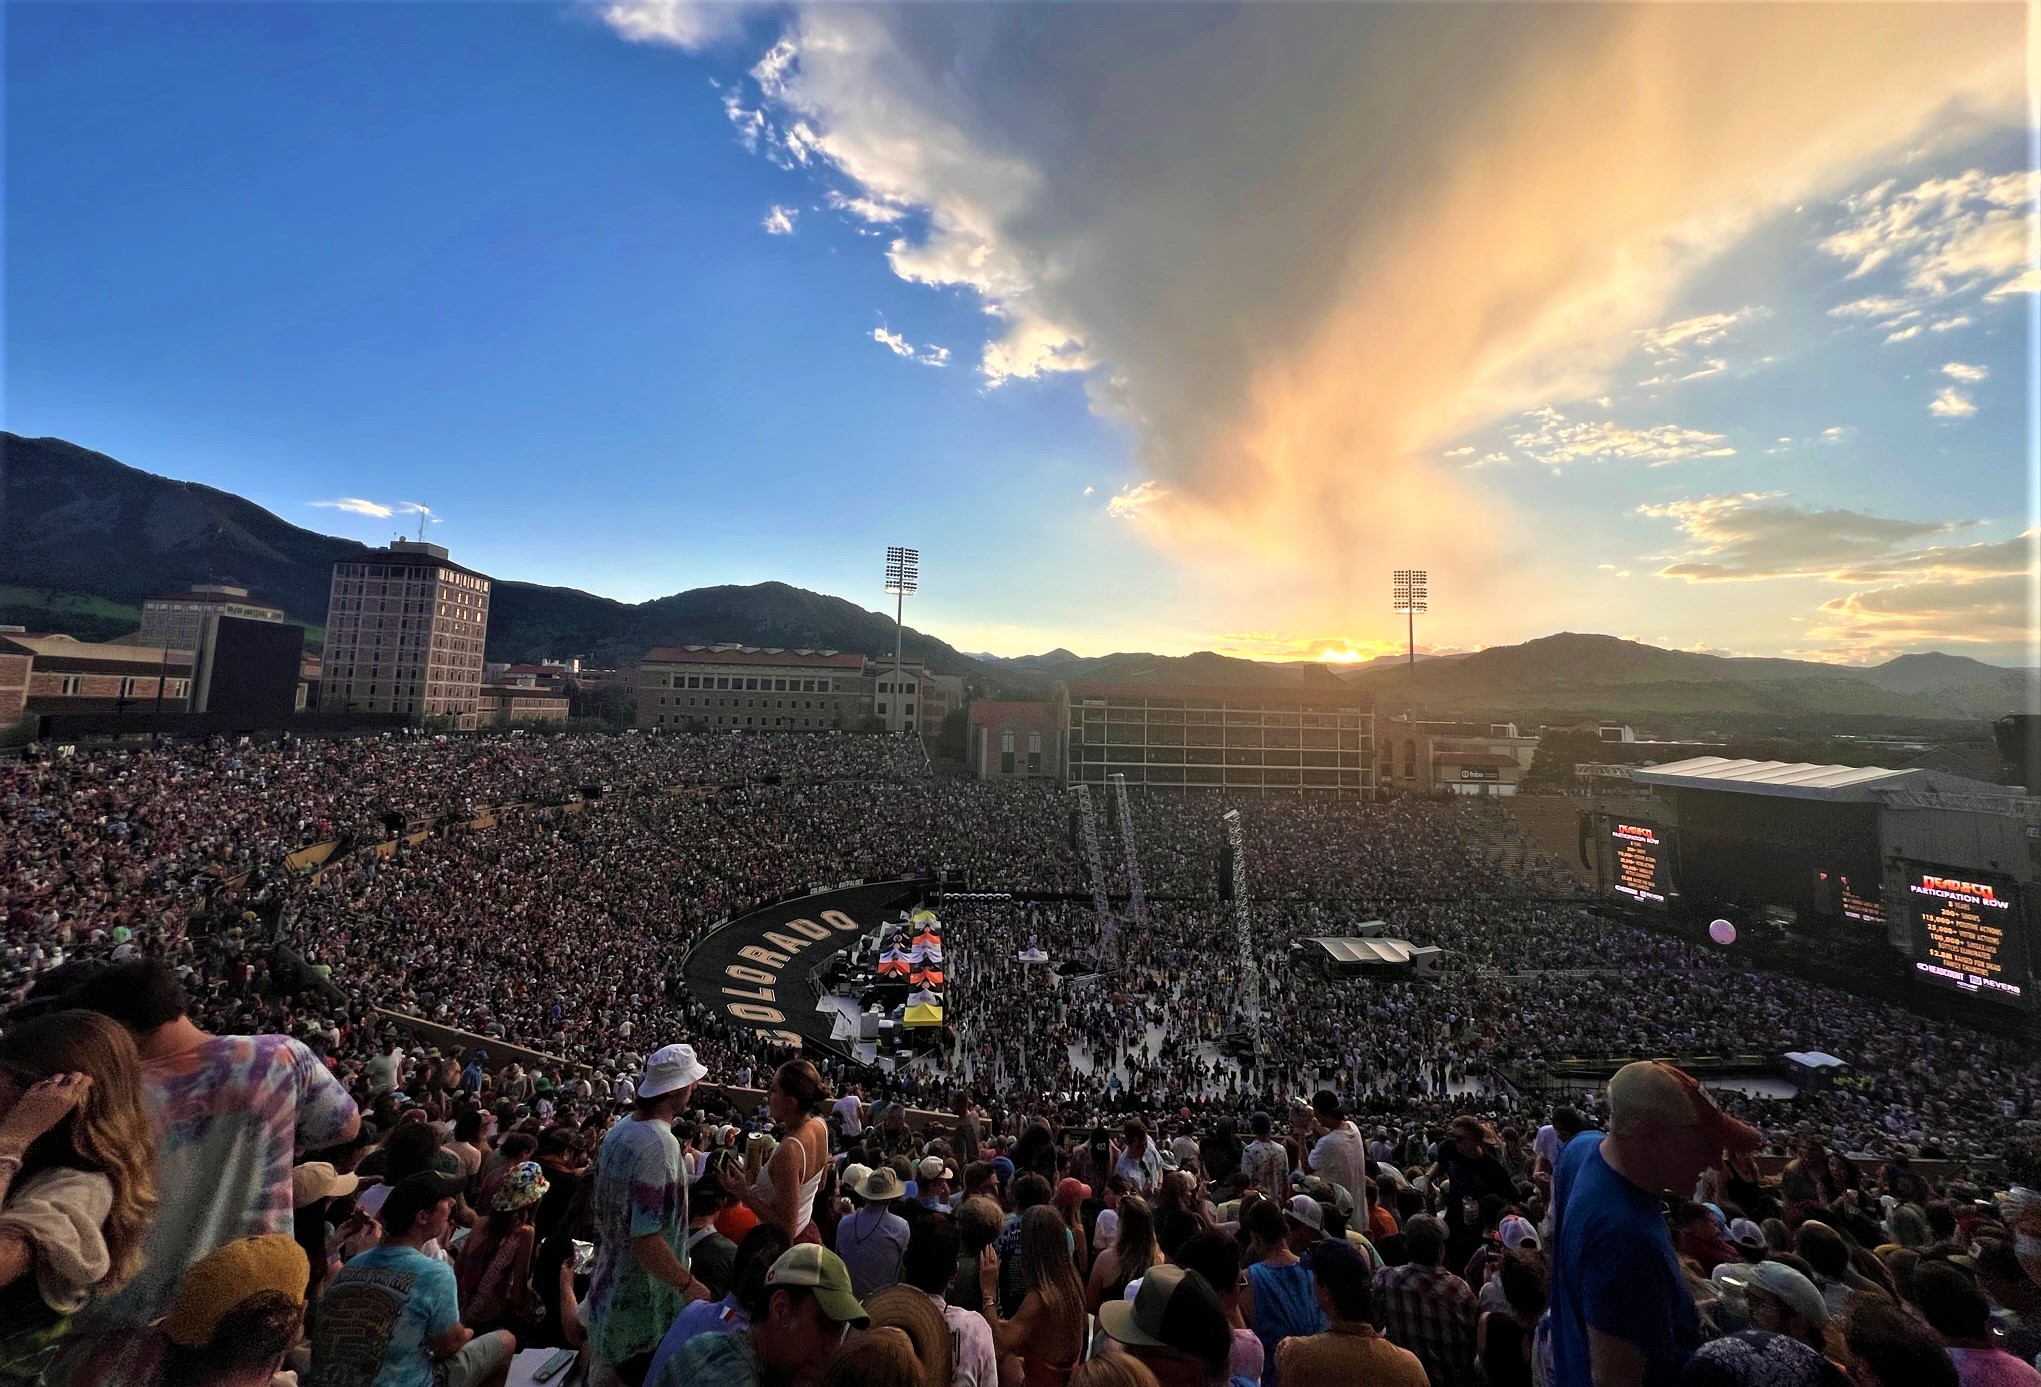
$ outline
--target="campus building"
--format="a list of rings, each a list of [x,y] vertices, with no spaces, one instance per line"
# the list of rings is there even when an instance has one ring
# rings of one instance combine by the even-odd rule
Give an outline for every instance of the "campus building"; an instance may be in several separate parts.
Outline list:
[[[640,663],[635,679],[637,727],[655,730],[817,730],[858,728],[870,713],[872,693],[864,656],[828,650],[764,648],[727,644],[652,648]]]
[[[479,704],[491,585],[490,578],[450,561],[446,547],[397,539],[389,547],[334,566],[321,671],[320,705],[326,711],[395,713],[419,720],[449,718],[463,731],[479,726]]]
[[[186,591],[144,599],[141,629],[124,643],[173,650],[198,651],[208,620],[222,616],[279,624],[285,619],[282,609],[252,601],[247,588],[221,584],[193,584]]]
[[[1129,787],[1195,788],[1326,793],[1372,798],[1375,792],[1374,712],[1372,695],[1344,688],[1301,688],[1081,681],[1062,685],[1057,704],[1066,747],[1066,779],[1102,785],[1111,774],[1125,774]]]

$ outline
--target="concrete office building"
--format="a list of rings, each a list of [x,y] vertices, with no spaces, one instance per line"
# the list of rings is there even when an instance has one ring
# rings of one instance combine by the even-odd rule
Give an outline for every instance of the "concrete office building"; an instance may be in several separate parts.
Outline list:
[[[478,711],[491,586],[490,578],[450,561],[444,546],[396,539],[389,547],[334,566],[322,663],[320,700],[323,711],[394,713],[418,720],[449,719],[462,731],[479,726]]]
[[[207,619],[226,616],[255,621],[281,623],[285,616],[281,609],[250,600],[248,588],[221,584],[194,584],[183,592],[148,598],[143,603],[141,629],[124,643],[163,649],[198,651]]]
[[[757,730],[817,730],[858,728],[871,707],[865,657],[828,650],[794,650],[727,645],[655,647],[641,660],[636,677],[636,725],[642,729],[712,731],[746,728]]]
[[[1370,694],[1344,689],[1185,685],[1088,681],[1063,684],[1058,699],[1066,739],[1067,779],[1103,786],[1109,774],[1125,774],[1129,787],[1204,788],[1333,794],[1373,799],[1375,792],[1374,706]]]
[[[963,707],[965,702],[964,680],[961,676],[933,674],[918,660],[904,661],[897,673],[889,660],[867,662],[865,677],[871,689],[870,713],[885,722],[895,698],[901,702],[904,725],[929,736],[935,736],[947,714]]]

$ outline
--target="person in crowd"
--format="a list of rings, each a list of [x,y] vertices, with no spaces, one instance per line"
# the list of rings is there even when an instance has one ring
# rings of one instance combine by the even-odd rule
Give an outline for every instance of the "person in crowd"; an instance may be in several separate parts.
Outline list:
[[[602,1144],[593,1175],[597,1252],[584,1312],[591,1351],[591,1382],[604,1387],[639,1372],[686,1301],[710,1299],[708,1288],[694,1277],[684,1261],[684,1230],[688,1222],[686,1186],[671,1124],[706,1071],[689,1045],[671,1044],[653,1054],[637,1087],[634,1111],[610,1129]]]
[[[1267,1354],[1260,1340],[1248,1326],[1240,1304],[1245,1281],[1239,1241],[1217,1229],[1205,1229],[1184,1243],[1173,1259],[1174,1263],[1200,1274],[1215,1291],[1232,1338],[1228,1369],[1230,1381],[1257,1385],[1263,1376]]]
[[[1276,1203],[1257,1201],[1243,1216],[1243,1229],[1248,1239],[1247,1286],[1241,1291],[1241,1313],[1264,1347],[1265,1366],[1262,1381],[1265,1387],[1276,1387],[1280,1375],[1274,1361],[1277,1346],[1286,1338],[1321,1333],[1326,1322],[1317,1301],[1315,1285],[1309,1268],[1292,1249],[1286,1220]]]
[[[807,1060],[789,1060],[775,1071],[768,1097],[771,1119],[785,1134],[749,1188],[737,1182],[731,1190],[759,1219],[776,1222],[795,1242],[818,1240],[820,1234],[811,1230],[816,1198],[830,1160],[828,1128],[821,1115],[827,1109],[828,1093],[815,1066]]]
[[[531,1278],[536,1239],[532,1214],[548,1190],[542,1169],[536,1162],[523,1162],[508,1172],[490,1201],[490,1215],[473,1229],[461,1245],[454,1264],[464,1323],[479,1332],[502,1328],[528,1333],[532,1307]]]
[[[152,1135],[141,1100],[137,1049],[125,1029],[95,1012],[49,1011],[0,1035],[0,1381],[34,1381],[50,1364],[75,1316],[94,1296],[116,1291],[137,1273],[157,1196]]]
[[[956,1349],[952,1333],[940,1310],[925,1294],[910,1286],[896,1283],[863,1301],[875,1334],[890,1329],[904,1334],[911,1345],[913,1360],[918,1366],[916,1387],[941,1387],[954,1381]]]
[[[956,1172],[945,1159],[937,1154],[922,1159],[915,1168],[917,1191],[916,1203],[918,1211],[949,1210],[951,1206],[951,1196]]]
[[[1243,1153],[1241,1164],[1241,1174],[1251,1187],[1278,1198],[1288,1187],[1289,1162],[1286,1148],[1273,1136],[1273,1121],[1267,1112],[1257,1111],[1251,1115],[1249,1126],[1251,1139]]]
[[[153,1337],[138,1331],[163,1316],[187,1268],[224,1242],[250,1235],[293,1231],[293,1159],[352,1140],[360,1128],[360,1110],[346,1090],[303,1043],[285,1036],[210,1035],[190,1020],[184,987],[175,970],[159,959],[115,964],[79,987],[69,1002],[125,1026],[141,1058],[141,1096],[155,1134],[155,1184],[158,1200],[134,1275],[117,1292],[94,1299],[72,1327],[71,1340],[48,1371],[53,1383],[82,1387],[145,1387],[155,1373]]]
[[[1770,1260],[1721,1266],[1715,1281],[1740,1292],[1750,1328],[1711,1339],[1698,1349],[1686,1365],[1684,1381],[1697,1384],[1731,1384],[1765,1380],[1766,1373],[1786,1382],[1804,1382],[1809,1387],[1844,1387],[1844,1372],[1826,1358],[1830,1309],[1814,1282],[1784,1262]]]
[[[690,1341],[702,1334],[746,1334],[750,1325],[749,1307],[761,1302],[766,1273],[790,1245],[784,1233],[775,1225],[763,1224],[753,1229],[737,1248],[729,1291],[716,1301],[690,1301],[667,1330],[649,1366],[645,1380],[649,1385],[671,1380],[669,1364]]]
[[[266,1234],[227,1242],[191,1266],[160,1329],[167,1342],[162,1361],[162,1387],[271,1387],[287,1353],[300,1341],[304,1323],[309,1262],[297,1241],[280,1234]]]
[[[1017,1358],[1025,1387],[1062,1387],[1081,1354],[1085,1321],[1085,1293],[1077,1277],[1063,1223],[1053,1208],[1045,1203],[1030,1208],[1022,1218],[1018,1258],[1025,1294],[1017,1314],[1010,1320],[1002,1317],[998,1303],[1000,1264],[990,1248],[980,1258],[980,1310],[992,1332],[995,1351],[1004,1359]]]
[[[1609,1127],[1606,1135],[1583,1133],[1565,1146],[1554,1181],[1553,1352],[1559,1387],[1641,1387],[1676,1373],[1702,1341],[1701,1322],[1660,1210],[1661,1194],[1690,1192],[1701,1172],[1718,1164],[1726,1151],[1753,1149],[1759,1140],[1756,1130],[1723,1112],[1690,1076],[1670,1065],[1647,1061],[1623,1066],[1608,1084]]]
[[[875,1326],[870,1330],[847,1339],[822,1366],[816,1378],[817,1387],[925,1387],[926,1369],[908,1332],[896,1326]]]
[[[1446,1182],[1449,1192],[1444,1211],[1449,1234],[1447,1265],[1457,1267],[1464,1265],[1479,1243],[1483,1227],[1481,1211],[1485,1201],[1494,1200],[1498,1207],[1515,1196],[1514,1180],[1496,1153],[1501,1145],[1488,1125],[1472,1114],[1460,1114],[1448,1126],[1446,1143],[1442,1146],[1437,1164],[1439,1177]]]
[[[1088,1276],[1093,1261],[1084,1215],[1084,1207],[1092,1198],[1092,1188],[1074,1177],[1065,1177],[1057,1182],[1052,1197],[1052,1203],[1064,1221],[1071,1237],[1074,1262],[1082,1276]]]
[[[854,1211],[837,1225],[835,1250],[851,1273],[854,1293],[862,1300],[875,1291],[898,1282],[910,1238],[909,1222],[891,1210],[891,1204],[905,1195],[904,1184],[889,1166],[865,1172],[858,1185],[849,1191]]]
[[[1416,1354],[1436,1387],[1473,1387],[1478,1381],[1476,1362],[1477,1301],[1467,1283],[1442,1266],[1448,1239],[1444,1223],[1432,1215],[1420,1215],[1409,1220],[1404,1229],[1408,1261],[1402,1266],[1385,1267],[1374,1276],[1373,1289],[1379,1325],[1393,1343]]]
[[[1227,1382],[1232,1342],[1219,1309],[1217,1293],[1199,1272],[1165,1264],[1150,1271],[1132,1300],[1112,1301],[1100,1310],[1099,1325],[1121,1352],[1141,1362],[1161,1387],[1216,1387]]]
[[[1991,1327],[1989,1303],[1967,1272],[1948,1262],[1923,1263],[1914,1279],[1916,1303],[1928,1325],[1941,1337],[1956,1368],[1961,1387],[2041,1387],[2041,1370],[2012,1356],[2001,1346]]]
[[[1325,1239],[1312,1248],[1309,1260],[1317,1298],[1328,1327],[1318,1334],[1284,1339],[1276,1351],[1278,1375],[1282,1381],[1294,1384],[1345,1381],[1378,1384],[1382,1387],[1427,1387],[1427,1373],[1415,1354],[1392,1343],[1377,1329],[1374,1293],[1366,1258],[1343,1240]]]
[[[517,1340],[507,1331],[477,1334],[462,1323],[454,1270],[422,1251],[427,1244],[446,1240],[455,1205],[465,1182],[461,1176],[428,1171],[407,1177],[391,1190],[381,1210],[383,1234],[378,1246],[350,1260],[330,1279],[313,1316],[310,1387],[494,1387],[505,1380]]]
[[[957,1218],[947,1215],[935,1215],[915,1222],[902,1266],[902,1283],[925,1295],[941,1316],[954,1341],[952,1387],[997,1387],[999,1379],[998,1360],[990,1327],[982,1315],[967,1305],[952,1304],[949,1298],[950,1285],[964,1247]]]
[[[1095,1314],[1101,1304],[1122,1298],[1129,1283],[1139,1279],[1161,1259],[1153,1213],[1146,1199],[1130,1194],[1119,1202],[1119,1227],[1113,1245],[1100,1252],[1093,1264],[1085,1296],[1087,1310]]]
[[[1563,1148],[1583,1130],[1584,1124],[1578,1111],[1570,1106],[1562,1105],[1554,1109],[1551,1121],[1539,1127],[1532,1140],[1533,1162],[1533,1178],[1549,1184]]]
[[[730,1198],[718,1167],[731,1163],[730,1153],[726,1150],[712,1153],[701,1179],[690,1181],[688,1193],[689,1222],[681,1253],[691,1273],[705,1285],[713,1298],[721,1299],[731,1288],[737,1246],[717,1229],[716,1219]]]
[[[1506,1249],[1496,1283],[1504,1298],[1504,1308],[1483,1311],[1477,1323],[1476,1354],[1489,1387],[1533,1387],[1533,1344],[1536,1327],[1548,1304],[1547,1266],[1544,1254],[1533,1241]]]
[[[957,1225],[960,1241],[957,1265],[946,1294],[947,1301],[954,1306],[975,1306],[978,1298],[978,1268],[980,1252],[1000,1242],[1005,1230],[1005,1214],[998,1202],[990,1197],[981,1196],[966,1200],[957,1212]],[[1020,1297],[1016,1295],[1011,1304],[1017,1310]],[[1008,1304],[1002,1295],[1002,1309]],[[1018,1268],[1013,1279],[1018,1282]]]
[[[1977,1284],[1991,1302],[1993,1328],[2002,1336],[2006,1350],[2015,1357],[2031,1363],[2041,1358],[2041,1283],[2033,1279],[2022,1264],[2014,1241],[1996,1237],[1980,1239],[1974,1257]],[[2041,1255],[2030,1256],[2041,1270]]]
[[[698,1334],[662,1365],[659,1376],[647,1379],[646,1387],[793,1387],[813,1381],[852,1328],[865,1329],[871,1323],[864,1306],[851,1293],[848,1272],[835,1254],[813,1243],[793,1245],[770,1265],[746,1311],[750,1323],[742,1332]]]
[[[1310,1150],[1308,1168],[1311,1173],[1348,1192],[1358,1206],[1365,1197],[1367,1159],[1364,1141],[1356,1125],[1345,1117],[1338,1094],[1322,1088],[1312,1095],[1310,1110],[1312,1126],[1316,1139]],[[1272,1187],[1270,1192],[1279,1196],[1280,1190]]]
[[[341,1172],[331,1161],[302,1162],[293,1168],[294,1238],[306,1253],[310,1274],[304,1297],[315,1301],[327,1277],[341,1264],[336,1252],[332,1251],[336,1229],[330,1213],[338,1204],[350,1201],[360,1185],[360,1177],[352,1172]]]
[[[1884,1298],[1862,1297],[1850,1304],[1840,1326],[1851,1387],[1962,1387],[1956,1364],[1940,1338],[1913,1313]]]

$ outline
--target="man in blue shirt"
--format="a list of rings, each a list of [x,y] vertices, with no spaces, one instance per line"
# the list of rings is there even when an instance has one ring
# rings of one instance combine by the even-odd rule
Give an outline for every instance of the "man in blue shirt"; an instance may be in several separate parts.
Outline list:
[[[379,1211],[385,1231],[379,1245],[354,1257],[327,1283],[314,1316],[312,1387],[481,1387],[502,1382],[517,1344],[504,1330],[478,1336],[460,1323],[457,1287],[452,1268],[421,1251],[426,1243],[446,1237],[455,1198],[466,1181],[458,1176],[427,1171],[398,1182]]]
[[[1659,1199],[1666,1192],[1689,1197],[1701,1172],[1720,1163],[1725,1152],[1752,1151],[1760,1140],[1754,1128],[1723,1113],[1692,1077],[1668,1063],[1642,1062],[1626,1066],[1609,1081],[1610,1118],[1608,1134],[1582,1133],[1562,1150],[1554,1177],[1554,1255],[1551,1285],[1551,1335],[1557,1387],[1653,1387],[1678,1381],[1685,1361],[1701,1343],[1700,1317],[1681,1271]]]

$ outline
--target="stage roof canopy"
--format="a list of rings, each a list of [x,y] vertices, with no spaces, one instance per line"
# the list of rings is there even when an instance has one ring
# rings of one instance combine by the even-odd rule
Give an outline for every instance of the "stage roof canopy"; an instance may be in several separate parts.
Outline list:
[[[1779,762],[1706,756],[1655,766],[1634,768],[1631,777],[1635,783],[1678,789],[1747,793],[1838,803],[1877,803],[1882,790],[1913,790],[2020,797],[2019,788],[1971,780],[1936,771]]]
[[[1322,951],[1334,964],[1346,964],[1408,965],[1413,947],[1405,940],[1382,937],[1312,937],[1306,941]]]

